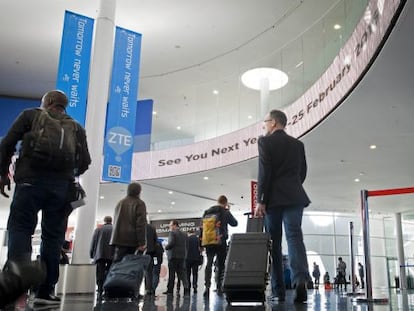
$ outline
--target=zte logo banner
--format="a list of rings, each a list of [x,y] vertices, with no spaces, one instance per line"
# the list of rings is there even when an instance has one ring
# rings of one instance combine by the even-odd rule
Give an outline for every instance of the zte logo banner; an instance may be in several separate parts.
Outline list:
[[[133,151],[133,145],[135,128],[139,70],[139,65],[141,45],[141,34],[133,32],[117,27],[116,29],[115,44],[110,92],[107,114],[106,127],[104,145],[104,153],[103,180],[110,181],[129,183],[131,179],[131,166]]]

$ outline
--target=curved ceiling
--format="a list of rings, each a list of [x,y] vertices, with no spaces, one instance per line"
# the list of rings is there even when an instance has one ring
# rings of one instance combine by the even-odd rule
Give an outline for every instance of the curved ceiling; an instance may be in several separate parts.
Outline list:
[[[414,45],[410,39],[414,23],[414,4],[409,0],[393,32],[372,67],[354,91],[338,109],[317,128],[303,138],[306,147],[309,169],[305,186],[313,202],[308,210],[358,212],[360,189],[377,189],[414,186],[412,161],[414,128],[412,120],[414,116],[413,60]],[[289,14],[283,26],[285,31],[271,35],[273,40],[288,40],[301,32],[333,4],[328,1],[318,1],[318,6],[306,1],[266,1],[259,6],[254,1],[211,1],[201,4],[196,1],[183,5],[181,1],[141,1],[138,8],[132,0],[118,2],[117,25],[143,33],[143,45],[140,95],[146,97],[159,98],[159,102],[175,102],[181,95],[180,91],[198,78],[207,81],[234,69],[235,64],[220,65],[202,75],[191,70],[172,79],[164,76],[155,80],[147,77],[191,65],[213,57],[238,45]],[[59,49],[61,28],[50,25],[62,25],[64,8],[95,17],[98,1],[70,1],[70,8],[65,1],[42,0],[34,2],[2,0],[0,41],[8,43],[0,45],[0,95],[40,97],[45,91],[54,88]],[[251,160],[240,164],[203,173],[144,182],[142,196],[154,218],[197,217],[219,194],[226,194],[236,210],[247,211],[250,205],[250,181],[256,178],[256,160]],[[388,213],[410,210],[414,195],[371,199],[373,212]],[[97,218],[112,213],[115,204],[124,194],[125,185],[101,185],[101,193],[104,199],[100,200]],[[269,52],[269,37],[247,48],[240,56],[251,60],[252,55]],[[0,209],[4,214],[10,201],[0,197]],[[170,113],[176,107],[171,103],[164,111]],[[378,146],[373,150],[369,148],[372,143]]]

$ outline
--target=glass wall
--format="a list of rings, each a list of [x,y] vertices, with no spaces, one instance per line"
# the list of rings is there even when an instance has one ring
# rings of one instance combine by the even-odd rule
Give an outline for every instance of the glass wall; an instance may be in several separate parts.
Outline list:
[[[323,16],[311,25],[301,35],[296,35],[288,42],[281,42],[278,33],[289,33],[294,25],[290,25],[289,17],[277,26],[276,30],[264,32],[257,38],[246,47],[236,49],[230,53],[226,53],[211,62],[207,62],[198,68],[188,69],[201,77],[208,73],[221,72],[219,68],[225,66],[233,69],[225,76],[219,76],[213,81],[192,85],[180,90],[181,98],[167,105],[163,102],[163,95],[154,98],[154,110],[159,111],[157,106],[160,102],[162,109],[169,117],[164,117],[159,114],[153,116],[152,150],[168,148],[192,143],[208,139],[229,133],[256,123],[263,118],[260,111],[260,91],[249,89],[241,83],[241,75],[247,70],[258,67],[271,67],[280,69],[287,73],[290,82],[281,89],[270,92],[269,97],[270,109],[287,107],[297,99],[320,78],[344,45],[361,19],[368,3],[368,0],[342,0],[333,4]],[[179,79],[190,72],[185,70],[176,74]],[[182,109],[173,109],[177,105],[185,106],[185,114]],[[147,77],[146,79],[162,79],[167,77]],[[255,43],[264,49],[254,49]]]

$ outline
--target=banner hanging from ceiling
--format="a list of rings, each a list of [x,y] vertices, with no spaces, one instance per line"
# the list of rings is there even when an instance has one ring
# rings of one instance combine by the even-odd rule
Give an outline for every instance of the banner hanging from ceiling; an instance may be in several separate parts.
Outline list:
[[[69,102],[68,106],[66,110],[68,114],[76,120],[83,126],[85,126],[86,114],[87,96],[89,76],[89,71],[91,54],[94,20],[90,18],[74,13],[66,11],[65,14],[59,62],[56,86],[56,88],[63,91],[68,96]]]

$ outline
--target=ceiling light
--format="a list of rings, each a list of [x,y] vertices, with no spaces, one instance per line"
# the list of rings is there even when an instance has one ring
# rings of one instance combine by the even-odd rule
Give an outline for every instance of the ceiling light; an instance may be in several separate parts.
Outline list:
[[[152,112],[153,115],[157,115],[157,112],[155,111]]]
[[[208,180],[210,178],[206,176],[202,178],[205,180]]]
[[[355,182],[359,182],[361,180],[359,178],[355,178],[354,180]]]
[[[296,68],[301,67],[299,66],[303,65],[303,61],[301,61],[294,67]]]
[[[212,92],[214,95],[218,95],[219,93],[219,91],[217,90],[213,90],[213,92]]]
[[[376,149],[378,147],[375,145],[370,145],[370,149]]]
[[[251,119],[252,119],[252,116],[250,115],[246,118]]]
[[[257,90],[262,90],[262,82],[267,80],[269,86],[269,90],[274,90],[284,87],[288,82],[288,77],[286,73],[280,70],[273,68],[261,68],[257,68],[249,70],[244,73],[241,78],[242,82],[246,87]]]
[[[173,191],[168,191],[168,194],[171,194],[169,195],[173,194]]]
[[[175,202],[173,201],[172,200],[171,205],[175,205]]]
[[[159,208],[158,213],[162,213],[162,209],[161,211]]]
[[[104,199],[104,196],[100,196],[100,199]]]
[[[181,130],[181,126],[177,126],[176,128],[177,130]]]
[[[335,24],[334,27],[335,30],[337,30],[341,29],[341,25],[337,24]]]

